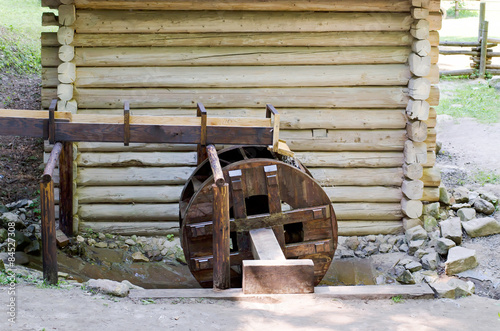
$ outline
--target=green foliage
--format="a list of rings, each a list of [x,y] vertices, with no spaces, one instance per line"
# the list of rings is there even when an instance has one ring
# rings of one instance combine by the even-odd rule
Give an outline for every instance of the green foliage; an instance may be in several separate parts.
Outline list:
[[[167,234],[166,239],[167,237],[167,240],[171,242],[173,241],[175,236],[173,235],[175,234]]]
[[[401,303],[405,300],[403,300],[401,295],[398,295],[391,298],[391,299],[393,303]]]
[[[476,118],[479,122],[486,123],[491,123],[498,122],[500,118],[500,95],[492,88],[485,84],[473,83],[467,80],[459,79],[453,79],[454,81],[449,84],[441,84],[441,96],[440,105],[435,107],[438,114],[447,114],[453,117],[469,117]]]
[[[147,299],[142,299],[141,302],[143,305],[155,304],[156,303],[153,299],[149,298]]]
[[[463,1],[459,1],[458,5],[459,7],[458,18],[477,17],[479,16],[479,11],[469,10],[463,10],[468,7],[466,1],[461,0]],[[455,7],[453,4],[453,6],[446,10],[446,17],[449,18],[455,18]]]
[[[46,8],[42,8],[39,0],[0,0],[0,70],[4,73],[23,75],[26,74],[39,74],[41,70],[41,48],[40,37],[42,31],[57,31],[55,27],[41,27],[41,14],[46,11],[51,11]]]
[[[500,176],[499,174],[492,171],[477,170],[479,171],[475,172],[472,176],[475,182],[480,184],[483,186],[486,184],[500,184]]]

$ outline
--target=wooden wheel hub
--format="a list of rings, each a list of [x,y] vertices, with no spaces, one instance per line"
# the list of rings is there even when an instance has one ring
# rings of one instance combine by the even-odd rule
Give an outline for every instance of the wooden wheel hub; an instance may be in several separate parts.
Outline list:
[[[228,149],[219,153],[225,179],[229,183],[230,195],[231,281],[231,287],[241,286],[241,268],[242,260],[253,260],[249,231],[264,228],[272,228],[286,259],[311,259],[314,263],[314,280],[317,285],[328,269],[337,246],[337,225],[334,211],[329,198],[318,183],[311,178],[300,165],[296,167],[274,159],[274,155],[266,150],[253,147]],[[205,287],[212,287],[212,270],[213,264],[212,249],[213,179],[205,169],[207,164],[201,163],[186,185],[181,198],[181,220],[182,244],[189,267],[195,278]]]

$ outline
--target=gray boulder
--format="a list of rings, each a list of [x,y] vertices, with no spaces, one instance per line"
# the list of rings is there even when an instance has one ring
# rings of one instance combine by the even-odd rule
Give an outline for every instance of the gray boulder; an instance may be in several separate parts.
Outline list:
[[[439,202],[434,202],[436,203],[431,203],[423,206],[423,214],[431,216],[435,218],[439,218],[440,209],[439,211],[440,206]]]
[[[416,251],[424,246],[425,242],[424,240],[413,240],[415,241],[410,241],[408,245],[409,248],[408,253],[411,255],[413,255]]]
[[[479,198],[480,199],[476,199],[473,206],[477,212],[482,213],[486,215],[490,215],[494,213],[495,211],[495,207],[492,203],[487,201],[487,200]]]
[[[478,237],[487,236],[500,233],[500,223],[492,217],[482,218],[474,219],[468,222],[463,222],[462,225],[464,229],[470,237]]]
[[[467,203],[469,200],[469,191],[467,188],[463,187],[456,187],[453,192],[453,196],[455,199],[456,203]]]
[[[0,243],[3,243],[8,237],[8,231],[2,227],[0,227]]]
[[[458,246],[450,249],[448,253],[448,257],[445,263],[445,268],[446,274],[451,275],[457,274],[464,271],[475,268],[478,264],[476,256],[476,251]]]
[[[455,298],[460,298],[472,295],[475,291],[475,286],[473,282],[469,281],[465,281],[455,278],[451,278],[447,283],[447,284],[455,289]]]
[[[441,232],[441,236],[452,240],[458,245],[460,245],[462,241],[462,228],[460,220],[458,217],[454,217],[440,222]]]
[[[457,246],[456,245],[456,244],[453,240],[446,238],[441,238],[437,240],[435,250],[441,255],[447,255],[450,248]]]
[[[494,77],[489,80],[488,85],[492,88],[497,89],[495,90],[500,91],[500,77]]]
[[[345,246],[346,246],[352,250],[356,250],[358,247],[360,243],[358,237],[356,236],[352,236],[354,237],[349,237],[345,239]]]
[[[421,263],[424,269],[429,270],[436,270],[438,266],[439,262],[439,257],[436,251],[432,252],[434,253],[430,253],[423,256],[421,260]]]
[[[471,220],[475,218],[476,216],[476,210],[473,208],[462,208],[457,211],[457,215],[463,223]]]
[[[414,272],[418,271],[422,269],[422,264],[418,262],[414,261],[411,262],[405,265],[405,268],[411,272],[413,273]]]
[[[480,191],[479,194],[479,196],[483,199],[492,203],[495,204],[498,202],[498,197],[492,193],[485,191]]]
[[[467,203],[462,203],[458,204],[454,204],[450,207],[451,209],[456,211],[463,208],[471,208],[472,206],[471,204]]]
[[[439,202],[440,202],[446,205],[450,205],[451,204],[451,200],[450,196],[448,192],[444,186],[440,186],[439,189]]]
[[[412,274],[409,270],[404,270],[400,276],[396,279],[397,281],[403,284],[415,284],[415,280]]]
[[[22,220],[17,214],[10,212],[6,213],[5,213],[0,216],[0,223],[4,225],[3,226],[7,228],[9,223],[13,223],[15,224],[15,228],[19,230],[26,228],[26,226]]]
[[[122,297],[126,297],[129,292],[129,286],[126,284],[110,280],[104,279],[91,279],[85,283],[87,288],[99,292],[115,296]]]
[[[455,289],[451,286],[446,283],[442,282],[434,282],[436,283],[431,283],[429,284],[436,294],[438,298],[444,298],[455,299]]]
[[[427,238],[427,233],[422,226],[419,225],[409,229],[405,231],[406,241],[408,243],[415,240],[426,240]]]
[[[424,229],[429,232],[432,231],[438,227],[438,223],[435,217],[434,217],[430,215],[424,215],[424,221],[423,219],[424,225]]]

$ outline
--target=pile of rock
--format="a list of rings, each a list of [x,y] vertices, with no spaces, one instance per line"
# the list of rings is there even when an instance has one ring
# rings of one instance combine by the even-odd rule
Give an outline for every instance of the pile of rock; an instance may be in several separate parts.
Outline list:
[[[28,259],[22,254],[40,255],[41,249],[40,240],[41,236],[40,213],[37,201],[25,199],[6,205],[0,205],[0,252],[7,252],[9,245],[8,243],[9,239],[14,239],[16,243],[16,249],[17,263],[27,263]],[[9,234],[10,231],[13,235]],[[14,225],[13,227],[9,225]]]

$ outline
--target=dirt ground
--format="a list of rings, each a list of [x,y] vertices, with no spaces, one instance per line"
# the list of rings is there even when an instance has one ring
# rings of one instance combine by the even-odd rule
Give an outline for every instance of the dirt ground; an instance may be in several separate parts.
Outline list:
[[[151,304],[135,302],[127,298],[115,299],[100,295],[90,295],[79,289],[41,289],[24,285],[17,288],[18,315],[16,325],[9,324],[5,312],[1,313],[0,330],[120,330],[156,330],[163,329],[186,330],[363,330],[403,330],[407,331],[440,330],[479,330],[484,331],[500,329],[499,302],[494,300],[476,296],[455,300],[446,299],[434,300],[405,300],[399,304],[389,300],[353,301],[322,298],[318,299],[307,296],[292,296],[271,302],[223,301],[203,299],[181,299],[157,301]],[[5,288],[0,288],[0,302],[7,302],[8,297]],[[2,304],[2,309],[6,312],[6,306]]]

